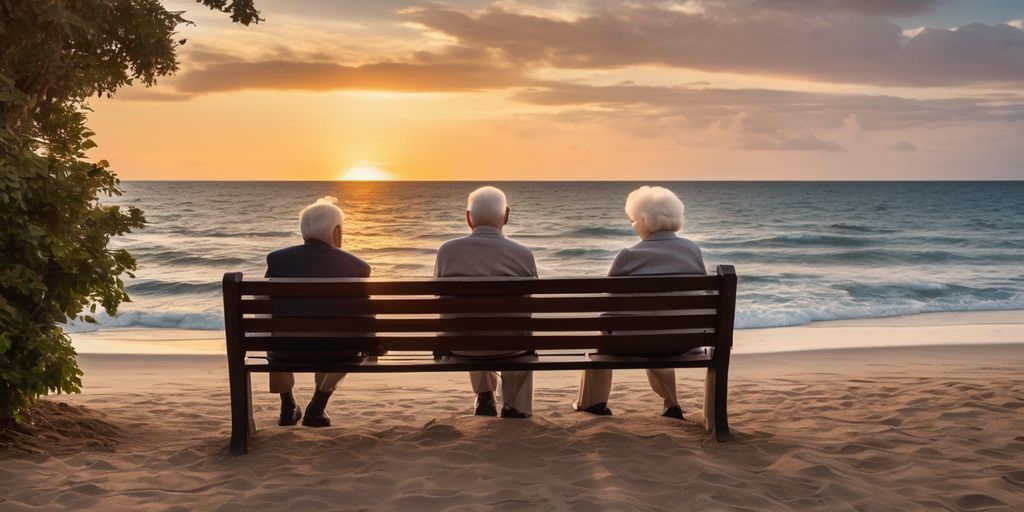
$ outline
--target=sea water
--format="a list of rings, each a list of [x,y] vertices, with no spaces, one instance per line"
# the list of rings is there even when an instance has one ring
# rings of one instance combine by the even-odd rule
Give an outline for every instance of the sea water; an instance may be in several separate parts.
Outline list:
[[[676,192],[687,206],[682,234],[701,246],[709,273],[719,264],[734,264],[739,275],[736,328],[787,326],[822,320],[880,317],[927,312],[1024,309],[1024,182],[492,182],[507,192],[512,212],[506,234],[535,251],[540,276],[604,276],[617,252],[639,241],[622,210],[627,193],[642,184],[663,185]],[[468,234],[465,218],[466,195],[482,183],[454,182],[126,182],[124,196],[107,202],[137,205],[146,212],[147,228],[114,240],[113,246],[127,248],[139,261],[135,279],[126,280],[132,302],[123,305],[116,317],[99,314],[97,326],[75,321],[67,325],[70,332],[129,327],[153,327],[216,330],[223,328],[220,283],[223,273],[240,271],[249,276],[263,276],[267,252],[299,243],[298,211],[321,196],[336,196],[345,212],[344,247],[372,265],[374,277],[431,276],[437,247],[446,240]]]

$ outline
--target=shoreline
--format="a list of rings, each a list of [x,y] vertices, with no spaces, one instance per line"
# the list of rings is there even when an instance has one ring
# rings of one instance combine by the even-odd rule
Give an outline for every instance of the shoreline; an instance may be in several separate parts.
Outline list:
[[[942,312],[875,318],[818,321],[796,326],[747,329],[736,329],[733,354],[754,354],[885,347],[1024,343],[1024,310]],[[225,352],[223,331],[156,328],[123,328],[69,334],[77,351],[81,354],[187,355],[221,355]]]

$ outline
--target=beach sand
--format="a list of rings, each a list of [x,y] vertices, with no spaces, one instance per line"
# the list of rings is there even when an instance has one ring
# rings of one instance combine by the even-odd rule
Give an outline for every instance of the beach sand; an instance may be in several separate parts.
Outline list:
[[[678,384],[687,422],[658,417],[660,401],[649,389],[642,371],[617,371],[611,403],[614,417],[595,417],[568,409],[580,377],[574,372],[537,373],[534,419],[518,420],[471,417],[472,395],[464,374],[353,375],[343,382],[330,407],[333,428],[275,427],[276,396],[268,394],[265,376],[253,375],[257,432],[249,455],[228,455],[228,396],[223,356],[82,354],[83,394],[49,398],[70,404],[47,406],[61,413],[44,441],[0,452],[0,511],[96,507],[106,510],[480,510],[990,510],[1024,510],[1024,343],[1024,320],[1007,314],[946,316],[829,323],[739,333],[731,374],[730,417],[735,439],[717,444],[702,428],[703,372],[678,370]],[[800,348],[826,346],[830,340],[850,338],[876,344],[897,338],[912,346],[754,353],[749,344],[789,343]],[[309,400],[312,378],[299,376],[298,398]],[[927,346],[926,341],[963,344]]]

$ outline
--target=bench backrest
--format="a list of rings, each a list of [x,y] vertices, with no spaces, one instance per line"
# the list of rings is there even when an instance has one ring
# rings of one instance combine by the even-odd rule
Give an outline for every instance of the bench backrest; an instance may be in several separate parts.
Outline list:
[[[698,347],[731,348],[735,307],[736,276],[732,266],[721,265],[714,276],[658,276],[526,279],[522,278],[368,279],[244,279],[241,273],[226,273],[223,282],[225,325],[230,351],[273,351],[347,350],[380,353],[387,351],[416,351],[589,349],[608,351],[624,348],[646,353],[677,353]],[[313,302],[328,301],[339,311],[337,316],[280,316],[280,302],[300,300]],[[374,333],[370,337],[351,333]]]

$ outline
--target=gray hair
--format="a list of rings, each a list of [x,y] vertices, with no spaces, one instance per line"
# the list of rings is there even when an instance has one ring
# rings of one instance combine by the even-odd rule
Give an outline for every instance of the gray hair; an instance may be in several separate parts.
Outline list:
[[[344,216],[342,209],[336,205],[337,198],[330,196],[325,196],[303,209],[300,214],[300,226],[302,237],[307,240],[318,240],[333,245],[333,238],[334,228],[343,226]]]
[[[663,187],[642,186],[629,194],[625,204],[625,213],[641,237],[661,231],[677,231],[681,229],[683,224],[684,204],[675,193]]]
[[[507,207],[507,199],[505,194],[500,189],[490,186],[484,186],[475,190],[469,195],[467,203],[467,210],[474,225],[484,225],[496,227],[501,227],[504,221]]]

